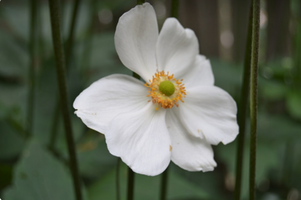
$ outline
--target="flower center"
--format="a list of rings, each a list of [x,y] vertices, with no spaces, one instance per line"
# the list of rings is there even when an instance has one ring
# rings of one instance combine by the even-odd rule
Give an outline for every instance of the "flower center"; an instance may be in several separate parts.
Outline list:
[[[148,81],[145,85],[149,90],[149,95],[146,96],[153,98],[151,99],[153,100],[148,100],[153,102],[153,104],[157,104],[157,106],[156,111],[160,107],[165,109],[170,108],[172,108],[175,104],[178,108],[179,104],[178,105],[179,101],[184,102],[182,98],[186,98],[186,90],[183,83],[182,84],[183,79],[179,80],[174,78],[174,75],[169,75],[169,72],[165,73],[164,71],[160,71],[160,72],[155,73],[152,78],[153,79]]]
[[[170,81],[164,81],[160,83],[159,87],[159,91],[166,95],[166,96],[170,96],[175,92],[175,88],[174,84]]]

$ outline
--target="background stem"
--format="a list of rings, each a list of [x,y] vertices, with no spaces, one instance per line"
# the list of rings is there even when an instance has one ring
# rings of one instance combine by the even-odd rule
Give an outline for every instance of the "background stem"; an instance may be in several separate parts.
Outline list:
[[[28,104],[27,117],[27,126],[26,137],[28,137],[33,134],[33,121],[34,105],[35,85],[35,78],[36,58],[36,51],[37,25],[37,0],[30,0],[30,7],[31,11],[30,22],[29,46],[30,58],[30,62],[28,78],[29,84]]]
[[[117,160],[116,175],[116,199],[119,200],[120,200],[120,168],[121,160],[119,157]]]
[[[146,2],[144,1],[146,0],[137,0],[137,5],[141,5]]]
[[[75,28],[76,22],[77,17],[79,8],[80,0],[76,0],[73,8],[70,26],[69,28],[69,32],[66,44],[65,53],[66,51],[66,64],[67,74],[70,64],[70,59],[72,56],[73,45]],[[54,148],[56,141],[58,129],[58,126],[60,118],[60,113],[59,111],[61,106],[59,100],[58,94],[56,94],[56,102],[54,110],[55,110],[52,121],[51,129],[51,133],[49,145],[50,150],[55,151],[55,148]]]
[[[52,37],[54,49],[56,64],[56,69],[58,81],[60,96],[61,106],[63,114],[64,124],[69,156],[70,161],[69,166],[70,166],[73,180],[73,184],[75,192],[76,200],[82,200],[82,196],[81,192],[80,181],[78,172],[78,168],[73,135],[73,134],[69,112],[69,107],[67,91],[65,63],[64,52],[62,44],[61,32],[60,27],[59,0],[50,0],[49,3],[50,13],[52,32]]]
[[[167,169],[163,172],[161,180],[161,185],[160,196],[160,200],[165,200],[167,196],[168,179],[168,175],[169,171],[168,169],[170,167],[167,167]],[[171,17],[177,18],[178,20],[179,10],[179,0],[172,0],[171,3]]]
[[[249,102],[250,82],[250,78],[251,56],[251,51],[252,45],[251,47],[252,37],[252,16],[253,18],[252,11],[253,13],[252,7],[252,3],[250,7],[249,20],[248,31],[246,45],[244,63],[243,81],[241,89],[241,93],[238,111],[238,116],[239,134],[237,140],[237,147],[236,170],[235,193],[235,200],[240,200],[241,191],[242,185],[242,180],[241,182],[242,177],[243,163],[244,149],[245,137],[245,133],[247,114],[247,110],[249,107]]]
[[[162,176],[161,183],[160,200],[165,200],[167,195],[168,181],[168,174],[169,168],[168,168],[163,172]]]
[[[253,8],[253,14],[252,37],[252,42],[251,65],[251,71],[250,104],[250,115],[251,125],[250,158],[250,167],[249,197],[250,200],[255,200],[255,189],[256,169],[256,151],[257,129],[257,110],[258,98],[257,94],[258,90],[258,81],[257,83],[258,75],[258,63],[259,41],[259,25],[260,17],[259,19],[260,7],[260,0],[253,0],[252,4]]]
[[[128,187],[127,200],[133,200],[134,198],[134,173],[131,169],[131,168],[128,167]]]

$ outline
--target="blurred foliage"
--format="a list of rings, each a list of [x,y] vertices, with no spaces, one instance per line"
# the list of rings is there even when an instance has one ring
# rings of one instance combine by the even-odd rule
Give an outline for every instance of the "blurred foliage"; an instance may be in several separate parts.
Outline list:
[[[1,1],[0,6],[0,25],[1,29],[0,38],[0,198],[6,200],[29,199],[73,199],[71,178],[67,168],[67,149],[61,122],[59,119],[54,149],[49,150],[48,146],[50,142],[57,91],[48,7],[46,2],[40,1],[39,20],[39,31],[38,46],[39,54],[37,58],[35,102],[34,127],[32,138],[25,139],[25,122],[28,87],[27,73],[29,65],[28,36],[29,12],[27,1],[18,4]],[[301,140],[301,95],[300,88],[295,88],[295,60],[290,57],[286,57],[266,63],[262,62],[260,67],[259,88],[259,99],[257,171],[258,199],[285,199],[294,192],[301,196],[301,148],[299,144]],[[134,5],[135,1],[110,0],[96,1],[94,7],[89,5],[90,0],[82,2],[68,78],[70,106],[77,95],[90,84],[100,78],[113,73],[132,74],[129,70],[123,66],[119,60],[114,47],[114,30],[119,16]],[[171,163],[168,187],[168,199],[191,199],[231,199],[234,188],[236,141],[226,146],[221,144],[213,148],[218,166],[213,172],[201,173],[186,172]],[[104,139],[102,135],[86,128],[79,119],[71,113],[75,135],[80,173],[83,180],[83,189],[86,193],[86,199],[115,199],[117,158],[109,154]],[[219,59],[211,59],[216,85],[227,91],[238,101],[242,74],[242,68],[241,64],[228,63]],[[160,180],[161,176],[151,177],[136,175],[135,195],[137,199],[156,199],[159,195]],[[248,164],[249,138],[246,139],[243,175],[243,195],[246,200],[248,186]],[[66,37],[71,14],[71,1],[67,1],[62,4],[64,38]],[[106,25],[99,22],[92,26],[88,25],[98,18],[97,13],[107,8],[112,15],[112,21]],[[126,180],[127,175],[125,165],[121,163],[120,174],[121,199],[125,198]],[[297,13],[294,5],[292,11]],[[297,1],[292,1],[295,6]]]

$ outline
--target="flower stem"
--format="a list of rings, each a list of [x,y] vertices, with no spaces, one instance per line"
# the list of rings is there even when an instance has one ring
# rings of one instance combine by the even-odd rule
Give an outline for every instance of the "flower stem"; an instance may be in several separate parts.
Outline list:
[[[119,200],[120,200],[120,166],[121,160],[119,157],[117,161],[116,174],[116,199]]]
[[[128,167],[128,186],[127,190],[128,190],[127,196],[127,200],[133,200],[134,198],[134,173],[131,169],[131,168]]]
[[[165,200],[167,195],[168,176],[169,171],[167,166],[167,168],[162,175],[161,182],[160,199],[161,200]],[[178,18],[179,12],[179,0],[172,0],[171,3],[171,17]]]
[[[34,115],[33,117],[34,110],[34,106],[35,86],[35,78],[36,58],[36,48],[37,28],[36,30],[37,22],[37,0],[31,0],[30,3],[31,14],[30,19],[30,31],[29,38],[30,44],[29,46],[30,58],[29,75],[28,73],[29,85],[28,103],[27,118],[27,126],[26,137],[28,137],[33,134],[33,121]]]
[[[70,63],[70,59],[72,56],[73,43],[75,30],[76,26],[76,21],[79,8],[80,0],[75,0],[74,6],[73,9],[71,22],[70,24],[68,37],[66,47],[66,64],[68,70]]]
[[[133,200],[134,196],[134,175],[135,175],[133,171],[132,171],[130,167],[128,167],[128,186],[127,191],[128,189],[127,194],[127,200]],[[139,81],[140,77],[137,73],[136,73],[134,71],[132,76],[138,79]]]
[[[90,3],[89,7],[89,11],[91,14],[90,22],[89,22],[85,36],[84,46],[84,50],[82,56],[80,67],[80,75],[81,73],[85,82],[88,78],[87,74],[88,75],[87,71],[90,67],[91,58],[93,39],[93,35],[95,23],[97,22],[95,15],[97,15],[97,9],[96,11],[97,5],[96,7],[97,1],[98,0],[91,0]]]
[[[81,200],[82,198],[80,182],[76,155],[74,142],[72,129],[70,117],[69,113],[69,109],[66,80],[65,65],[64,50],[63,50],[61,34],[60,25],[59,4],[59,0],[49,0],[50,17],[51,21],[52,33],[52,37],[54,49],[56,64],[56,69],[58,81],[60,96],[61,106],[63,114],[64,124],[70,162],[69,165],[70,166],[73,180],[73,184],[75,192],[76,199]]]
[[[137,5],[141,5],[146,2],[144,1],[146,0],[137,0]]]
[[[172,0],[171,5],[171,17],[178,18],[179,14],[179,0]]]
[[[251,61],[251,73],[250,102],[250,119],[251,127],[250,150],[250,163],[249,186],[249,200],[255,200],[255,189],[256,167],[256,150],[257,130],[257,109],[258,99],[257,95],[258,89],[258,85],[257,81],[258,77],[258,63],[259,41],[259,25],[260,17],[259,19],[260,7],[260,0],[253,0],[252,4],[253,8],[252,42]]]
[[[67,74],[70,64],[70,59],[72,55],[73,44],[76,21],[79,8],[80,0],[76,0],[73,8],[71,22],[69,29],[69,32],[67,40],[66,49],[66,64]],[[56,101],[54,115],[52,121],[53,121],[52,124],[50,140],[49,147],[50,150],[54,151],[54,146],[56,141],[57,135],[57,130],[59,122],[60,117],[60,113],[59,111],[61,106],[60,105],[58,95],[56,95]]]
[[[243,81],[241,89],[241,93],[238,112],[238,119],[239,131],[237,147],[236,169],[235,194],[234,199],[236,200],[240,200],[241,190],[241,184],[243,164],[244,147],[245,137],[246,122],[247,114],[247,110],[249,107],[249,103],[250,81],[251,51],[252,45],[251,47],[252,37],[252,19],[253,15],[252,14],[253,10],[252,9],[252,4],[250,7],[248,33],[247,37],[245,55],[244,64]]]
[[[165,200],[167,195],[167,190],[168,186],[167,188],[168,182],[168,174],[169,168],[168,168],[163,172],[162,176],[161,183],[160,200]]]

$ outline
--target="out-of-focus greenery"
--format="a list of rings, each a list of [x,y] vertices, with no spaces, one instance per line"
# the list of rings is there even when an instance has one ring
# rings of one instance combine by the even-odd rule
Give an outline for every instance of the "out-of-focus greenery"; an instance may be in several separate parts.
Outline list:
[[[27,0],[22,2],[3,0],[0,4],[0,198],[7,200],[29,199],[35,200],[74,199],[71,177],[66,161],[68,157],[66,144],[61,120],[59,120],[54,150],[47,148],[50,142],[55,110],[55,104],[57,97],[57,90],[48,6],[47,2],[41,1],[39,10],[38,27],[38,55],[36,59],[37,64],[34,115],[34,129],[31,138],[25,140],[28,85],[29,52],[28,48],[29,28],[29,9]],[[259,78],[259,106],[257,160],[257,197],[264,200],[283,199],[298,200],[291,195],[301,195],[301,124],[301,95],[300,88],[295,88],[296,67],[294,57],[284,57],[271,62],[261,62]],[[92,82],[107,75],[115,73],[132,74],[129,70],[123,66],[119,60],[114,47],[114,30],[119,16],[135,5],[135,1],[109,0],[96,2],[93,10],[88,1],[82,2],[78,19],[73,54],[68,75],[68,84],[70,99],[70,106],[77,95]],[[195,199],[231,199],[235,185],[235,171],[236,141],[226,146],[221,144],[213,148],[218,166],[213,172],[187,172],[171,163],[168,187],[168,199],[190,200]],[[87,129],[79,119],[71,113],[77,149],[78,160],[85,198],[91,200],[116,198],[116,170],[117,158],[109,154],[103,135]],[[211,60],[216,85],[228,91],[234,98],[238,102],[242,73],[242,65],[230,63],[216,58]],[[135,199],[155,199],[159,198],[160,176],[151,177],[136,175]],[[71,15],[72,1],[62,2],[64,36],[66,38]],[[243,197],[247,198],[248,180],[248,156],[249,142],[247,137],[243,174]],[[98,19],[95,10],[99,12],[104,11],[112,15],[112,23],[95,26],[92,22]],[[120,177],[121,197],[125,200],[126,188],[126,166],[122,163],[120,169]]]

